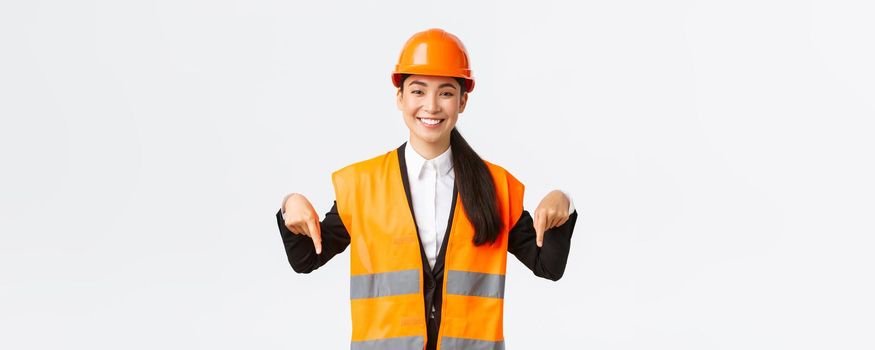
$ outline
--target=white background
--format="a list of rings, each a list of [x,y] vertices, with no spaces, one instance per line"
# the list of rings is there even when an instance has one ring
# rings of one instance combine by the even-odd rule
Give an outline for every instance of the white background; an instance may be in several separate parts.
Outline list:
[[[389,151],[408,139],[389,78],[404,41],[416,31],[438,26],[460,37],[468,48],[477,85],[457,126],[482,157],[507,168],[527,185],[526,208],[531,211],[551,188],[570,192],[580,213],[565,276],[557,283],[536,277],[511,256],[506,292],[505,335],[511,349],[873,349],[875,322],[875,221],[875,140],[875,12],[871,1],[605,1],[523,4],[502,2],[390,2],[184,1],[3,1],[0,10],[0,349],[345,349],[349,347],[348,251],[310,275],[296,275],[287,263],[274,216],[285,193],[302,191],[323,215],[334,200],[329,173],[345,165]]]

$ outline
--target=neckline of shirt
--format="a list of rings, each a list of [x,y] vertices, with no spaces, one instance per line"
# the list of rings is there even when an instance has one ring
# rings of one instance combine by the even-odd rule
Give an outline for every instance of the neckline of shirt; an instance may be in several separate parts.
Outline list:
[[[428,164],[431,164],[435,166],[439,175],[450,175],[452,168],[453,170],[452,157],[452,147],[448,147],[446,151],[431,160],[427,160],[423,157],[413,148],[409,141],[405,144],[405,158],[408,170],[408,174],[415,175],[418,179]]]

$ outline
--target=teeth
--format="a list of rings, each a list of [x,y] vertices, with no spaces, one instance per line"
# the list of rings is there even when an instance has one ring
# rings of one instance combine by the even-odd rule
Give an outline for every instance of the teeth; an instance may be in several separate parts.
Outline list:
[[[434,119],[432,119],[420,118],[421,121],[426,124],[433,125],[439,124],[442,120]]]

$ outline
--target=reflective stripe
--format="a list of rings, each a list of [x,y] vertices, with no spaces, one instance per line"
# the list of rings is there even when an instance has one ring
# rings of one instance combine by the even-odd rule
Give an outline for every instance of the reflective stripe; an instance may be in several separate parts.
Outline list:
[[[447,294],[488,297],[497,298],[503,298],[505,282],[505,275],[473,272],[449,270],[447,277]]]
[[[355,341],[351,342],[350,350],[422,350],[424,347],[424,337],[420,336],[410,336],[408,337],[401,337],[380,339],[363,341]]]
[[[444,350],[505,350],[504,341],[490,341],[473,339],[446,337],[441,337],[441,349]]]
[[[390,272],[351,276],[350,295],[350,299],[372,298],[377,297],[419,293],[419,269],[412,269]]]

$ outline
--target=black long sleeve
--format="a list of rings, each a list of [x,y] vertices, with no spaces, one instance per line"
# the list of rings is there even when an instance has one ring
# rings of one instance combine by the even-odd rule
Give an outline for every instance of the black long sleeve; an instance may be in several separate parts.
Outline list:
[[[511,230],[508,239],[508,251],[515,256],[537,276],[556,281],[561,278],[564,273],[570,249],[570,241],[577,218],[577,211],[572,212],[567,221],[560,226],[545,230],[542,248],[536,245],[536,233],[531,215],[524,210],[517,222]]]
[[[335,201],[332,207],[320,224],[320,229],[322,240],[322,254],[316,254],[314,245],[310,237],[293,233],[285,226],[281,208],[276,214],[277,222],[282,239],[289,262],[295,272],[300,273],[308,273],[320,267],[329,261],[334,256],[344,251],[350,243],[350,237],[338,214]]]

